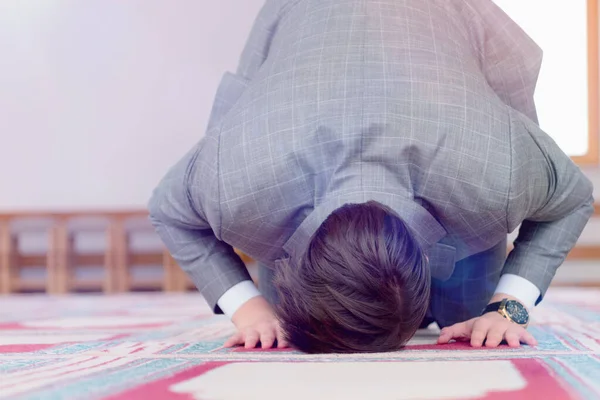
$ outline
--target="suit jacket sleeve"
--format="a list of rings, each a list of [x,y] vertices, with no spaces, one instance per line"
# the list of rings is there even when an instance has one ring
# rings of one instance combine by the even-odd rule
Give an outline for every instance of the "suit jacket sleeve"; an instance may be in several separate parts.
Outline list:
[[[182,268],[188,274],[215,312],[222,313],[217,302],[227,291],[242,281],[251,279],[246,268],[231,246],[220,239],[220,234],[219,153],[219,131],[229,112],[243,95],[247,87],[256,76],[267,58],[272,37],[277,27],[280,15],[289,0],[268,0],[261,10],[255,22],[241,56],[237,73],[225,73],[217,92],[208,125],[206,137],[168,172],[153,194],[149,206],[151,222],[174,258]]]
[[[522,222],[519,234],[514,244],[514,248],[507,259],[503,272],[517,275],[529,280],[540,289],[541,295],[537,302],[541,301],[559,267],[575,244],[593,212],[593,186],[583,173],[546,133],[542,131],[538,125],[522,114],[511,110],[512,170],[508,212],[508,221],[509,231],[513,230]]]
[[[218,191],[208,177],[216,175],[215,165],[209,162],[213,158],[205,152],[214,151],[213,138],[207,137],[171,168],[155,190],[149,204],[150,219],[160,237],[173,257],[190,278],[216,313],[223,313],[216,304],[220,297],[229,289],[242,281],[251,279],[243,263],[231,246],[217,238],[209,219],[219,220],[218,209],[214,206]]]
[[[593,211],[592,185],[579,169],[545,132],[540,129],[534,101],[534,95],[543,56],[542,50],[506,13],[490,0],[464,0],[465,10],[470,19],[469,28],[474,50],[479,57],[481,70],[491,88],[508,107],[510,116],[512,159],[511,170],[511,184],[508,207],[508,229],[511,233],[521,223],[519,235],[507,260],[503,273],[518,275],[534,283],[541,291],[540,301],[551,283],[556,271],[576,242]]]

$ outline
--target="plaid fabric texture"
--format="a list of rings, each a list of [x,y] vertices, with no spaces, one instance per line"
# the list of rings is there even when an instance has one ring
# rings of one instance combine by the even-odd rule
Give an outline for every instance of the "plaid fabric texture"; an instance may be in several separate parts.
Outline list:
[[[377,200],[394,209],[409,224],[437,264],[431,264],[434,277],[449,279],[456,261],[491,248],[522,223],[520,235],[503,271],[527,278],[544,292],[592,213],[592,185],[536,122],[533,95],[542,57],[539,47],[490,0],[268,0],[257,18],[236,73],[226,73],[217,94],[207,135],[165,177],[149,203],[154,225],[176,260],[189,274],[214,309],[222,293],[249,276],[231,249],[232,245],[272,268],[282,257],[295,257],[303,252],[312,233],[335,207],[349,202]]]

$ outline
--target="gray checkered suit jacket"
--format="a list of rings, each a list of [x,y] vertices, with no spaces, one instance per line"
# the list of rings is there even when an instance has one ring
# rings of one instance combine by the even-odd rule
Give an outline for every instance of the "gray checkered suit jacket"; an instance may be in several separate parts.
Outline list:
[[[344,204],[376,200],[394,209],[411,227],[430,256],[433,279],[448,280],[457,261],[493,247],[521,224],[520,234],[501,272],[516,274],[532,281],[544,294],[558,268],[575,243],[592,212],[592,185],[537,123],[533,94],[543,54],[534,42],[490,0],[267,0],[255,23],[236,73],[226,73],[219,87],[206,136],[171,169],[155,191],[149,205],[151,219],[166,246],[218,313],[217,300],[231,287],[250,276],[233,250],[234,246],[272,268],[280,258],[301,256],[314,232],[331,211]]]

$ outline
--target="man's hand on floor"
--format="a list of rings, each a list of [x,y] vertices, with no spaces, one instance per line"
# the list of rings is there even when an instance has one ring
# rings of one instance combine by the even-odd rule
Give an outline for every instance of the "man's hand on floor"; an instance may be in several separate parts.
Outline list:
[[[289,346],[285,340],[278,321],[272,308],[263,296],[259,296],[253,298],[244,304],[233,316],[232,320],[236,327],[238,332],[229,339],[224,345],[225,348],[241,345],[248,349],[255,348],[260,341],[262,349],[272,348],[276,343],[278,348],[284,348]]]
[[[537,345],[536,339],[524,328],[506,319],[497,312],[491,312],[480,317],[474,318],[468,321],[456,324],[442,329],[438,340],[438,344],[445,344],[452,340],[463,341],[469,341],[473,347],[482,347],[485,341],[485,346],[489,348],[496,348],[504,339],[510,347],[519,347],[522,342],[533,347]]]

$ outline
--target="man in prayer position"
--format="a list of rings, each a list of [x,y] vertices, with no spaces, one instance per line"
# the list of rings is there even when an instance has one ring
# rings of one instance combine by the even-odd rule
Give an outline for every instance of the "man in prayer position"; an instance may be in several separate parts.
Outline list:
[[[419,328],[435,322],[442,328],[438,343],[468,339],[473,346],[537,344],[527,328],[528,312],[542,300],[557,270],[576,242],[593,211],[592,184],[537,123],[534,91],[543,55],[539,48],[513,21],[490,0],[267,0],[255,23],[235,74],[226,73],[218,90],[206,135],[170,170],[155,191],[149,205],[152,222],[176,261],[189,275],[215,312],[230,316],[238,330],[225,346],[294,347],[305,352],[377,352],[399,350]],[[260,262],[258,290],[234,247]],[[507,258],[507,234],[520,227],[519,234]]]

